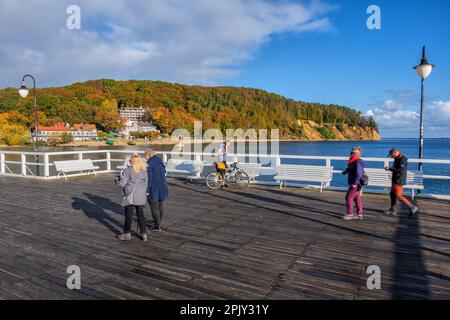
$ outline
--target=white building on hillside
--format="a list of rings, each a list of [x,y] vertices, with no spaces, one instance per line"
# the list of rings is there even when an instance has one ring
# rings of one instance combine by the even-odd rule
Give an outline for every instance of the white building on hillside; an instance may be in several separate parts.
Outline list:
[[[122,119],[126,119],[129,121],[143,121],[144,119],[145,114],[146,110],[142,107],[137,107],[139,108],[124,108],[120,110],[120,116]]]
[[[142,107],[137,108],[125,108],[120,110],[120,117],[125,120],[125,129],[121,132],[126,138],[130,137],[130,132],[160,132],[152,123],[144,122],[145,114],[146,110]]]

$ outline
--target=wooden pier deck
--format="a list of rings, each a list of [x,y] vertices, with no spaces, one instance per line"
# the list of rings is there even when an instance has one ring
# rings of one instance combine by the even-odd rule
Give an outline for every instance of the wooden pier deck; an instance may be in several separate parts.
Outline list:
[[[210,191],[203,184],[181,180],[170,180],[170,198],[167,202],[162,233],[151,233],[147,244],[137,239],[123,243],[114,238],[122,229],[123,217],[119,193],[113,183],[113,176],[108,174],[61,181],[38,181],[0,176],[0,299],[450,299],[450,203],[434,200],[417,200],[424,212],[418,219],[409,219],[405,210],[396,218],[384,217],[381,212],[388,204],[388,196],[364,194],[365,221],[344,221],[340,218],[345,213],[344,194],[340,192],[299,189],[282,189],[265,186],[252,186],[246,193],[230,189]],[[369,290],[366,286],[366,268],[369,264],[381,267],[381,290]],[[70,264],[81,267],[81,290],[66,289],[66,269]],[[145,215],[150,219],[148,207]]]

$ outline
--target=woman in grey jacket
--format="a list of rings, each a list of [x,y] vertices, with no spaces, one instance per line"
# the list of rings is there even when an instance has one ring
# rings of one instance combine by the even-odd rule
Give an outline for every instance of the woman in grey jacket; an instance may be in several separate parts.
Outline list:
[[[131,240],[131,229],[133,212],[136,211],[142,241],[147,240],[144,212],[144,207],[146,203],[147,199],[146,195],[147,191],[147,184],[148,178],[146,170],[146,165],[139,155],[133,155],[130,160],[131,167],[126,168],[123,172],[118,183],[123,190],[122,205],[125,209],[125,221],[123,234],[118,236],[118,240]]]

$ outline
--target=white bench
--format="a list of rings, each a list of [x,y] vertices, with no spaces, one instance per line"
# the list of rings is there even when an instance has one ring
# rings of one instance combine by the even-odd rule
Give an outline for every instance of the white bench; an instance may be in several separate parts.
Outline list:
[[[251,181],[255,182],[255,178],[261,175],[261,170],[262,164],[260,163],[238,163],[238,168],[241,169],[249,176],[250,180]]]
[[[200,178],[204,167],[204,161],[189,160],[173,159],[168,159],[166,166],[166,171],[167,175],[171,175],[172,177],[176,174],[188,175],[191,180],[194,178]]]
[[[120,170],[122,174],[123,170],[132,165],[130,163],[131,156],[127,156],[124,160],[123,164],[122,165],[115,167]]]
[[[285,185],[287,181],[320,182],[320,193],[325,188],[329,186],[332,180],[333,172],[333,167],[329,166],[321,166],[299,165],[279,165],[277,168],[275,177],[273,178],[278,182],[280,182],[280,190],[283,186],[283,181]]]
[[[64,176],[66,180],[67,179],[66,174],[69,173],[74,172],[87,171],[96,175],[95,169],[96,170],[101,169],[97,166],[94,166],[94,165],[91,159],[83,159],[81,160],[75,160],[59,161],[55,161],[53,162],[57,172],[58,172],[58,177]]]
[[[392,172],[381,169],[365,168],[366,175],[369,177],[369,181],[368,186],[384,187],[387,188],[391,187],[392,181]],[[423,174],[418,171],[413,171],[407,170],[407,178],[406,185],[404,185],[404,189],[411,189],[412,200],[415,195],[415,190],[424,190],[423,179]]]

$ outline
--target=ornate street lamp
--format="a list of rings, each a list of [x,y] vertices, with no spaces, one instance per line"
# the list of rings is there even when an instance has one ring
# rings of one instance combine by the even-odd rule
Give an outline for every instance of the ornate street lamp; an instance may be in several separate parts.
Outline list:
[[[423,120],[424,98],[424,84],[425,80],[431,73],[435,65],[428,62],[426,55],[426,49],[423,45],[422,57],[420,65],[415,66],[414,68],[422,79],[421,84],[421,97],[420,120],[420,134],[419,155],[419,159],[422,160],[423,158],[423,146],[424,142],[423,133]],[[422,161],[419,164],[419,171],[422,171],[423,165]]]
[[[34,146],[34,150],[35,152],[39,152],[38,140],[38,118],[37,105],[36,86],[36,82],[34,77],[30,75],[26,74],[28,75],[23,76],[22,83],[21,87],[18,90],[19,95],[23,98],[26,98],[29,94],[29,90],[26,86],[25,83],[25,79],[28,77],[32,79],[33,81],[34,106],[34,112],[35,124],[34,133],[35,137],[33,145]],[[41,175],[40,174],[39,165],[37,165],[36,170],[37,176]],[[39,156],[37,153],[36,158],[38,164],[39,162]]]

